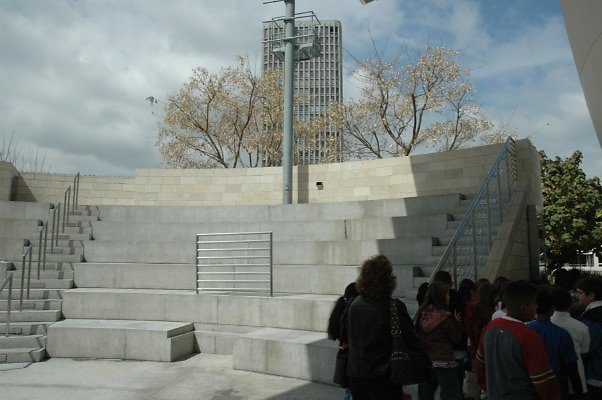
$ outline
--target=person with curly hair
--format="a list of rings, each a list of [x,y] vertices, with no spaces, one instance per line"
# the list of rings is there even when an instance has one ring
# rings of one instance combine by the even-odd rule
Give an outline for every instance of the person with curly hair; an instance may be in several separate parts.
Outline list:
[[[384,254],[368,259],[363,263],[356,284],[359,295],[349,305],[343,316],[343,338],[349,345],[349,359],[347,369],[347,374],[352,394],[354,400],[380,400],[401,399],[403,395],[403,387],[390,382],[392,343],[390,305],[393,292],[396,286],[396,278],[393,272],[391,263]],[[412,321],[403,302],[398,301],[399,320],[404,339],[409,348],[420,349],[420,343],[415,333]]]

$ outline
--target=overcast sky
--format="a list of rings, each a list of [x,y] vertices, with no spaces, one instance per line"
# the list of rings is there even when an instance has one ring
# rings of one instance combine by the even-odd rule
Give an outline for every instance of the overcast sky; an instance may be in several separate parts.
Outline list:
[[[187,79],[194,67],[203,66],[213,70],[236,63],[236,55],[248,55],[253,61],[260,53],[261,22],[284,14],[284,3],[264,4],[259,0],[0,0],[0,132],[7,136],[14,132],[20,147],[46,154],[46,163],[55,172],[107,175],[133,175],[136,168],[152,168],[163,165],[155,144],[157,117],[146,99],[149,95],[162,98],[176,91]],[[379,0],[362,7],[358,0],[297,0],[296,12],[314,10],[321,19],[336,19],[342,22],[346,66],[351,66],[351,55],[360,59],[371,55],[370,30],[378,46],[395,55],[404,45],[420,49],[428,42],[461,50],[461,63],[470,68],[477,83],[479,101],[494,122],[508,122],[517,129],[521,138],[531,136],[537,148],[545,150],[548,155],[565,157],[578,149],[584,153],[584,168],[588,176],[602,176],[602,153],[589,115],[572,56],[558,0],[421,0]],[[345,96],[352,96],[357,90],[348,83],[344,86]]]

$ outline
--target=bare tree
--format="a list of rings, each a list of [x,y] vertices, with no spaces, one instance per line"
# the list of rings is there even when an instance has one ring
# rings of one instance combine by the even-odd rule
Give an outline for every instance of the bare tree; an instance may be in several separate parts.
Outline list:
[[[28,150],[24,148],[16,137],[14,131],[7,135],[3,130],[1,134],[0,151],[0,161],[5,161],[14,165],[17,170],[25,172],[49,172],[51,168],[46,162],[46,153],[40,154],[39,147],[34,151],[30,149]]]
[[[457,59],[459,52],[443,47],[433,47],[428,44],[412,63],[402,64],[402,55],[388,60],[376,50],[373,58],[360,62],[357,68],[353,71],[361,86],[360,97],[344,104],[338,104],[333,107],[333,122],[344,134],[346,150],[350,157],[362,158],[369,157],[408,156],[419,146],[430,146],[442,151],[452,150],[472,142],[496,142],[502,140],[502,134],[483,114],[473,97],[475,88],[468,69],[461,67]]]
[[[189,79],[176,94],[169,96],[165,102],[163,122],[158,125],[157,145],[165,162],[172,167],[183,168],[230,168],[280,165],[282,157],[283,119],[284,107],[282,78],[280,72],[275,70],[257,74],[251,69],[247,59],[241,57],[238,68],[226,67],[216,73],[211,73],[205,68],[196,68]],[[319,137],[315,134],[324,128],[327,121],[325,117],[309,121],[296,121],[294,126],[297,152],[315,145]],[[148,97],[152,105],[159,101],[153,97]],[[304,101],[303,97],[296,97],[297,102]]]

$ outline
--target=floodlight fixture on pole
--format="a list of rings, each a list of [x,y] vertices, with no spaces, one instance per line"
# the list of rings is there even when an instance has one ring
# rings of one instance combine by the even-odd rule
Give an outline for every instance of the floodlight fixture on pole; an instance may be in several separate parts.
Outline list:
[[[284,62],[284,115],[283,128],[284,132],[282,165],[283,171],[283,204],[292,204],[292,194],[293,182],[292,175],[294,138],[293,125],[293,86],[294,66],[299,61],[304,61],[321,55],[321,46],[316,29],[311,29],[312,34],[295,35],[295,20],[301,18],[310,18],[317,21],[317,26],[320,22],[312,11],[295,14],[295,0],[267,0],[264,4],[273,3],[283,1],[286,7],[286,13],[284,17],[274,18],[269,22],[273,24],[272,36],[263,41],[270,45],[275,57]],[[284,36],[280,35],[282,29],[281,22],[284,22]],[[302,43],[296,44],[297,39]]]
[[[364,5],[365,5],[373,1],[376,1],[374,0],[360,0],[361,4]]]

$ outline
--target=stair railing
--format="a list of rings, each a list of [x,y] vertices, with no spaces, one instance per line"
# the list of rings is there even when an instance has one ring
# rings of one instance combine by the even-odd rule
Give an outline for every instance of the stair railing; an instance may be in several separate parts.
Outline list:
[[[72,211],[75,211],[78,205],[79,191],[80,173],[78,172],[74,178],[73,185],[74,190],[73,194]]]
[[[62,229],[62,233],[65,233],[65,226],[69,224],[69,211],[71,199],[71,186],[70,186],[65,190],[64,195],[64,199],[63,216]]]
[[[52,212],[52,217],[51,240],[51,254],[54,254],[54,248],[55,244],[58,248],[59,231],[60,223],[60,214],[61,204],[60,201],[57,205],[53,205]]]
[[[29,300],[30,296],[31,276],[32,247],[31,243],[27,240],[25,240],[24,247],[22,255],[21,282],[20,289],[20,301],[19,310],[22,311],[23,307],[23,295],[25,288],[25,264],[28,256],[28,266],[27,270],[28,274],[27,283],[26,290],[27,288],[27,299]]]
[[[236,233],[209,233],[196,235],[196,293],[203,291],[268,292],[273,297],[273,232],[238,232]],[[248,277],[259,277],[259,279],[252,279]],[[240,276],[246,277],[242,280]]]
[[[8,293],[7,308],[6,331],[5,336],[8,337],[10,331],[11,309],[12,292],[13,280],[13,272],[10,272],[4,281],[0,289],[0,294],[8,284]]]
[[[48,220],[43,223],[41,230],[40,228],[38,243],[38,249],[37,272],[37,279],[40,280],[40,272],[41,266],[45,272],[46,262],[47,241],[48,231]]]
[[[471,205],[429,279],[429,284],[433,279],[434,275],[439,271],[447,271],[451,273],[455,287],[463,279],[468,278],[476,281],[480,269],[484,267],[493,244],[493,240],[508,210],[518,178],[517,173],[516,146],[515,142],[510,136],[505,143],[495,162],[487,175]]]

